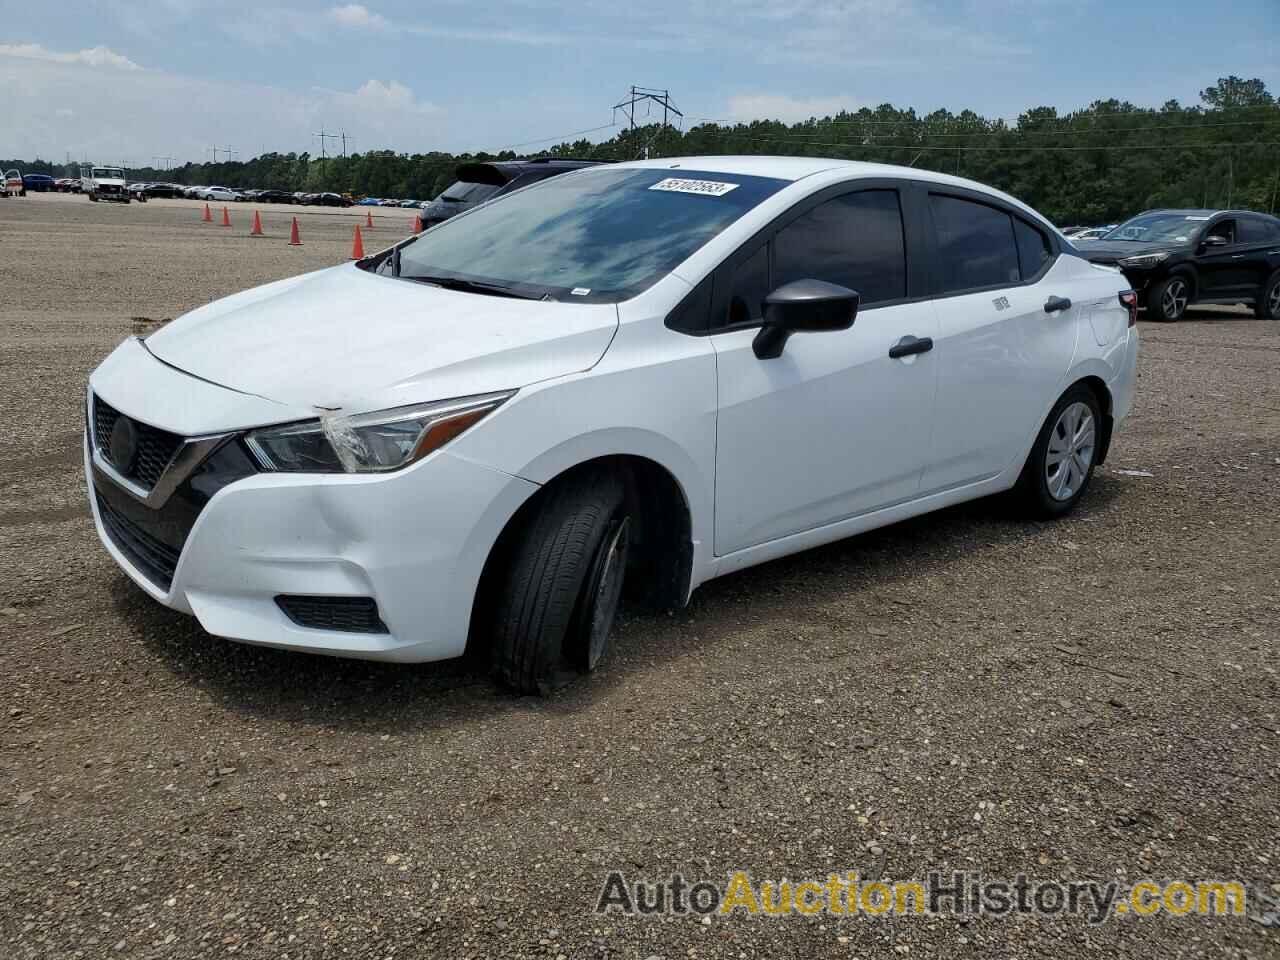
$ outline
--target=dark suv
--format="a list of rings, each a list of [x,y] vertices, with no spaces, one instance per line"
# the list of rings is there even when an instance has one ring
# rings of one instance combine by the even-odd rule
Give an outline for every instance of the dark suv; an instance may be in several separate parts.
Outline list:
[[[1259,319],[1280,319],[1280,218],[1244,211],[1189,210],[1151,210],[1135,216],[1100,239],[1078,247],[1090,262],[1119,267],[1138,293],[1150,316],[1167,321],[1178,321],[1190,303],[1252,304]]]
[[[435,199],[422,205],[421,221],[424,229],[458,214],[494,197],[520,188],[534,182],[584,167],[597,165],[596,161],[565,160],[547,157],[528,160],[497,161],[463,164],[456,169],[457,181]]]

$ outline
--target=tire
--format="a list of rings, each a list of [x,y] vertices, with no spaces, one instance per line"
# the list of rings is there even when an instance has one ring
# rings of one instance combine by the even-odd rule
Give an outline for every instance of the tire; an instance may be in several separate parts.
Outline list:
[[[90,202],[98,202],[98,198],[95,192],[91,192],[89,195]]]
[[[1280,320],[1280,270],[1276,270],[1264,284],[1254,309],[1255,315],[1258,319]]]
[[[575,675],[593,672],[604,658],[625,575],[631,527],[623,481],[615,472],[591,469],[562,481],[549,490],[516,530],[500,574],[491,625],[493,667],[500,678],[518,693],[547,695]]]
[[[1098,455],[1102,421],[1098,401],[1093,391],[1083,384],[1076,384],[1066,391],[1054,406],[1038,434],[1015,488],[1015,494],[1024,514],[1041,519],[1051,519],[1065,515],[1074,508],[1088,487]]]
[[[1175,322],[1183,316],[1192,298],[1192,286],[1188,278],[1180,274],[1174,274],[1156,283],[1151,289],[1148,299],[1148,310],[1155,318],[1167,322]]]

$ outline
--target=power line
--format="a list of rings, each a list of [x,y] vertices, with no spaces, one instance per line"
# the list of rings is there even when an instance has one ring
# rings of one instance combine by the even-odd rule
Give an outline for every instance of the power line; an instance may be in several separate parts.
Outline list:
[[[953,115],[944,119],[930,120],[926,117],[905,118],[900,120],[866,120],[848,116],[844,118],[808,118],[818,123],[830,123],[884,125],[897,125],[905,123],[934,123],[955,124],[972,123],[987,124],[1000,122],[1009,125],[1025,122],[1031,124],[1054,123],[1076,123],[1128,116],[1143,116],[1155,119],[1195,112],[1196,108],[1184,108],[1177,111],[1138,109],[1126,111],[1078,112],[1064,116],[1044,117],[1031,117],[1024,114],[1017,117],[976,117],[972,120]],[[1280,106],[1262,104],[1203,111],[1196,115],[1207,117],[1232,114],[1252,110],[1269,111],[1280,115]],[[773,118],[755,118],[747,121],[740,118],[720,119],[709,117],[697,117],[691,122],[698,123],[711,123],[728,126],[746,126],[758,122],[784,122]]]
[[[1193,149],[1220,149],[1224,147],[1280,147],[1280,141],[1258,141],[1227,143],[1163,144],[1113,144],[1090,146],[1021,145],[1017,146],[943,145],[864,143],[847,142],[843,143],[824,142],[784,137],[753,137],[748,139],[752,142],[792,143],[797,145],[849,149],[871,148],[909,150],[929,150],[949,152],[964,151],[1073,151],[1086,152],[1100,150],[1162,150]]]
[[[615,120],[607,124],[555,136],[547,137],[508,145],[498,148],[498,152],[515,149],[521,147],[535,145],[550,142],[563,142],[571,137],[575,137],[616,127],[620,124]]]

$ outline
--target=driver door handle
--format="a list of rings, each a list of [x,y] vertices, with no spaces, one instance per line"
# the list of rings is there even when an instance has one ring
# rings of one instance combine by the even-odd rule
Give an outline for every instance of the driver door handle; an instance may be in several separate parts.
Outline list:
[[[896,359],[911,355],[929,352],[933,347],[933,341],[931,337],[918,338],[912,335],[905,335],[897,343],[890,347],[888,355],[892,359]]]
[[[1069,310],[1072,305],[1071,299],[1054,296],[1050,296],[1044,305],[1044,311],[1047,313],[1053,313],[1059,311]]]

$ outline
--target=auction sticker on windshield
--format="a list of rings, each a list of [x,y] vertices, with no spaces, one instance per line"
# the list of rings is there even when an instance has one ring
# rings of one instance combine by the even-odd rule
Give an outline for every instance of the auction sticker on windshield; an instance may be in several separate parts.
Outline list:
[[[678,192],[710,196],[722,196],[737,188],[738,184],[715,181],[708,181],[674,178],[667,178],[652,185],[647,189],[674,192]]]

